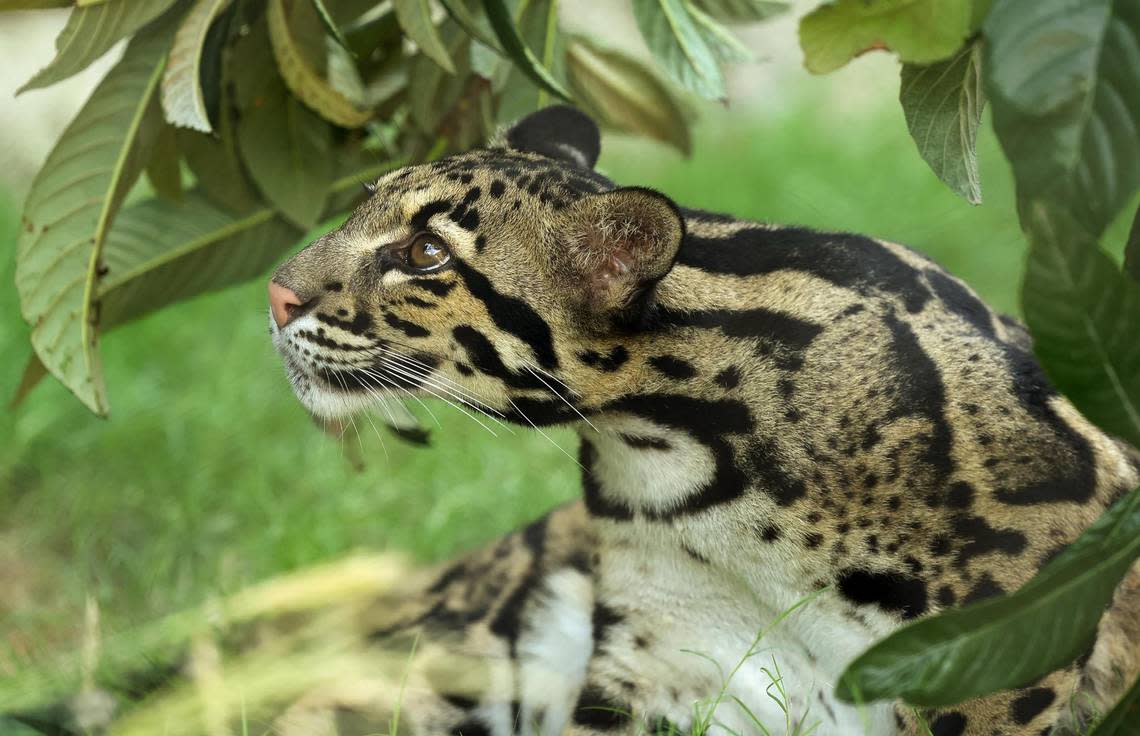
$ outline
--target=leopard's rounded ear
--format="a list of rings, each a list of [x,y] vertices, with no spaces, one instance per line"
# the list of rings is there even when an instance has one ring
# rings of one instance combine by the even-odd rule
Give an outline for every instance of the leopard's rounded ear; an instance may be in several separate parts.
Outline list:
[[[600,153],[600,132],[593,120],[578,109],[565,105],[555,105],[538,111],[523,118],[507,131],[506,142],[510,147],[518,150],[536,153],[589,169],[593,168]]]
[[[564,257],[568,259],[571,278],[580,290],[580,303],[595,313],[608,313],[614,316],[639,312],[651,304],[656,284],[672,269],[685,232],[683,218],[677,206],[663,194],[647,188],[629,187],[584,196],[572,205],[566,216]]]

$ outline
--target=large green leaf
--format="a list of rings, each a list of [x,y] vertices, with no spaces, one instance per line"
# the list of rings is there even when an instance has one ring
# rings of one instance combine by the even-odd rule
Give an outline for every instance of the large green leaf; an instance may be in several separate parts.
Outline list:
[[[200,192],[188,192],[181,204],[156,199],[143,201],[125,209],[116,222],[106,246],[107,273],[100,286],[101,326],[104,331],[186,298],[217,290],[261,275],[294,245],[303,232],[290,224],[271,208],[263,206],[237,216],[213,206]],[[360,192],[360,181],[368,181],[391,169],[395,164],[380,161],[361,167],[334,181],[328,194],[333,200]],[[337,213],[325,211],[326,218]]]
[[[788,11],[789,3],[771,0],[693,0],[694,5],[718,21],[733,24],[749,23],[761,21]]]
[[[287,219],[306,230],[316,224],[323,210],[333,175],[332,130],[326,122],[289,93],[270,60],[269,44],[264,27],[255,26],[235,44],[232,63],[239,112],[237,135],[240,153],[258,189]]]
[[[857,657],[848,667],[835,690],[839,697],[848,701],[898,698],[923,707],[943,707],[998,690],[1019,687],[1074,660],[1090,643],[1106,606],[1110,603],[1116,586],[1140,554],[1140,488],[1120,500],[1017,592],[908,624]]]
[[[297,241],[302,232],[285,221],[270,208],[261,208],[243,216],[235,216],[213,207],[199,192],[187,193],[181,204],[155,199],[145,201],[123,210],[108,240],[105,253],[108,271],[100,286],[101,328],[105,330],[189,297],[223,288],[261,274]]]
[[[604,125],[626,132],[648,136],[673,146],[687,155],[691,149],[691,137],[687,122],[688,112],[668,87],[638,60],[620,52],[601,47],[581,37],[571,39],[567,52],[567,73],[577,100]]]
[[[145,168],[147,179],[157,194],[161,197],[178,202],[182,197],[181,166],[181,154],[178,148],[176,128],[168,124],[163,124],[153,144],[151,154]]]
[[[558,0],[524,0],[519,3],[515,13],[515,25],[527,47],[534,51],[543,68],[549,71],[552,77],[562,84],[566,78],[565,61],[565,38],[558,28]],[[502,90],[497,115],[499,121],[509,123],[550,104],[552,95],[544,88],[533,83],[525,73],[507,60],[500,60],[506,71],[500,85]]]
[[[491,29],[485,16],[479,17],[468,5],[467,0],[441,0],[449,15],[469,36],[495,51],[502,53],[501,48]]]
[[[1138,678],[1122,698],[1104,718],[1098,722],[1094,728],[1088,732],[1088,736],[1135,736],[1140,733],[1140,678]]]
[[[483,0],[484,10],[489,21],[506,54],[512,59],[519,69],[538,85],[557,97],[566,100],[570,100],[570,94],[526,44],[521,36],[508,8],[503,0]]]
[[[886,49],[895,53],[904,62],[927,64],[947,58],[959,49],[969,32],[973,9],[971,0],[836,0],[814,10],[801,21],[799,35],[807,69],[820,75],[842,67],[857,55],[872,49]]]
[[[724,99],[726,95],[725,81],[714,46],[707,37],[702,24],[695,18],[692,6],[684,0],[633,0],[633,9],[638,26],[649,48],[671,78],[682,86],[710,99]]]
[[[1032,202],[1023,209],[1031,246],[1022,293],[1023,310],[1034,339],[1034,348],[1051,379],[1090,420],[1140,447],[1140,338],[1140,285],[1122,273],[1109,256],[1097,248],[1096,240],[1051,203]]]
[[[16,279],[24,317],[32,326],[31,340],[36,353],[47,368],[92,410],[104,414],[108,409],[98,353],[94,306],[102,249],[116,212],[143,168],[161,122],[157,91],[174,25],[169,19],[140,33],[62,135],[34,180],[26,202],[18,246]]]
[[[939,178],[953,190],[972,204],[981,203],[981,190],[976,151],[977,132],[985,102],[980,73],[980,50],[975,43],[964,47],[951,59],[930,65],[903,64],[901,73],[900,98],[909,131],[916,143],[920,154]]]
[[[1136,281],[1140,282],[1140,208],[1139,206],[1134,217],[1124,252],[1124,268]]]
[[[1014,170],[1020,194],[1027,198],[1050,198],[1067,208],[1084,227],[1098,237],[1140,184],[1140,4],[1134,0],[996,0],[984,24],[987,92],[992,103],[995,129]]]
[[[161,99],[166,120],[175,126],[184,127],[208,133],[212,130],[202,89],[199,71],[207,34],[217,16],[232,0],[197,0],[176,32],[161,86]]]
[[[332,123],[344,127],[360,127],[372,117],[371,111],[358,109],[311,66],[290,26],[284,0],[269,0],[267,20],[272,48],[281,76],[289,90],[312,110]],[[325,52],[322,35],[317,36],[321,52]],[[307,24],[306,28],[311,32],[317,24]],[[308,9],[310,5],[299,6]]]
[[[450,73],[455,73],[455,67],[432,19],[431,6],[428,0],[394,0],[395,11],[400,24],[409,38],[417,44],[422,52]]]
[[[112,48],[118,41],[131,36],[142,27],[159,16],[173,4],[176,0],[113,0],[94,6],[75,8],[56,40],[57,53],[53,60],[22,87],[18,93],[51,85],[80,72]]]

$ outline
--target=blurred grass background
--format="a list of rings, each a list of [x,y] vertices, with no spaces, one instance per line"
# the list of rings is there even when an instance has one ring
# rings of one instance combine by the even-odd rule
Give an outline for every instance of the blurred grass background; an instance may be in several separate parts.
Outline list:
[[[57,383],[47,379],[17,410],[0,413],[0,629],[0,678],[48,655],[75,651],[82,634],[83,608],[88,595],[99,604],[104,631],[118,631],[260,579],[362,548],[400,550],[423,562],[440,560],[518,526],[577,493],[577,467],[545,438],[523,428],[494,437],[452,409],[431,405],[439,420],[430,450],[408,447],[362,420],[341,441],[362,448],[367,467],[358,473],[344,460],[339,444],[316,430],[292,395],[266,336],[264,286],[260,281],[177,306],[108,335],[103,351],[114,413],[107,421],[93,417]],[[684,204],[775,222],[863,232],[909,244],[937,259],[1003,311],[1014,311],[1024,245],[1016,224],[1009,173],[989,131],[980,141],[985,204],[973,208],[947,190],[917,157],[893,98],[882,97],[851,120],[843,120],[807,95],[777,111],[713,109],[701,118],[691,159],[646,142],[608,138],[600,167],[618,182],[656,187]],[[0,389],[14,391],[30,348],[12,284],[19,203],[0,192],[0,352]],[[567,432],[554,432],[553,439],[572,453],[575,439]]]

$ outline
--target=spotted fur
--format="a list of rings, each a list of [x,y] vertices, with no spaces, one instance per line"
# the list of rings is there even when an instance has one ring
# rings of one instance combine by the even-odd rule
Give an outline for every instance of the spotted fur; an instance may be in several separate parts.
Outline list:
[[[835,679],[854,655],[906,622],[1018,588],[1140,479],[1135,451],[1102,433],[1054,390],[1033,357],[1024,328],[990,310],[967,286],[913,250],[868,237],[765,224],[679,207],[657,191],[618,187],[591,168],[598,155],[598,132],[584,115],[554,107],[518,124],[499,145],[396,171],[382,179],[348,221],[285,263],[273,277],[305,302],[288,325],[270,327],[296,393],[313,414],[333,419],[404,393],[448,397],[472,413],[529,426],[572,425],[580,436],[583,499],[445,568],[396,612],[367,629],[363,649],[419,635],[435,656],[417,656],[402,697],[401,734],[629,734],[660,728],[691,729],[703,703],[717,732],[757,733],[743,704],[771,729],[784,729],[785,715],[769,696],[777,670],[791,722],[825,734],[918,734],[924,720],[936,736],[1065,733],[1088,712],[1105,710],[1140,670],[1140,571],[1123,581],[1087,655],[1027,687],[925,714],[888,703],[857,710],[833,698]],[[295,701],[275,722],[280,734],[347,736],[387,730],[397,690],[390,683],[347,676]],[[447,267],[426,275],[407,268],[400,248],[418,233],[431,232],[452,251]],[[762,631],[758,655],[743,659]]]
[[[597,156],[597,131],[573,110],[553,107],[522,123],[499,145],[390,174],[346,223],[286,263],[274,277],[308,300],[308,314],[273,334],[300,397],[317,414],[341,415],[371,402],[374,391],[441,392],[522,425],[570,424],[579,430],[584,499],[492,548],[455,564],[423,595],[423,614],[405,622],[458,637],[502,671],[467,695],[431,692],[413,717],[424,733],[631,733],[665,723],[690,729],[697,704],[726,688],[714,715],[718,728],[754,732],[739,701],[771,725],[785,720],[767,694],[778,665],[794,723],[819,723],[816,734],[917,733],[921,716],[935,734],[1039,734],[1076,726],[1072,703],[1103,710],[1140,669],[1140,576],[1135,570],[1122,585],[1088,656],[1028,687],[923,715],[882,703],[859,711],[832,698],[835,680],[851,657],[909,620],[1016,589],[1138,481],[1136,454],[1092,425],[1046,380],[1018,323],[994,313],[963,283],[911,249],[863,236],[769,225],[678,207],[657,191],[619,188],[590,168]],[[405,272],[385,253],[419,231],[432,231],[452,249],[450,268],[426,277]],[[492,562],[504,544],[526,548],[516,563]],[[749,658],[724,682],[761,630],[764,654]],[[777,625],[780,615],[811,599]]]

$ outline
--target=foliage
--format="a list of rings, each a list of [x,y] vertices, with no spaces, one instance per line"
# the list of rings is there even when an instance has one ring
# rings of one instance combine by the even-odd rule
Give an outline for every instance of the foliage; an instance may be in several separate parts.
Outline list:
[[[781,5],[757,0],[631,0],[634,18],[662,76],[634,56],[561,33],[557,0],[395,0],[108,0],[75,6],[57,42],[58,56],[24,87],[43,87],[79,72],[121,39],[131,39],[126,52],[68,127],[32,185],[25,209],[15,275],[35,354],[20,390],[24,393],[46,369],[100,415],[109,412],[98,341],[104,331],[163,306],[261,274],[305,229],[350,207],[352,186],[392,167],[476,145],[506,120],[562,97],[586,107],[610,128],[640,133],[687,151],[690,137],[683,90],[714,101],[727,96],[723,66],[749,58],[749,52],[722,24],[763,20]],[[798,33],[809,71],[830,72],[869,50],[889,50],[903,62],[900,102],[919,153],[937,176],[973,204],[982,200],[975,147],[984,104],[990,103],[995,130],[1018,184],[1018,210],[1032,249],[1021,292],[1025,315],[1046,371],[1086,415],[1117,434],[1140,442],[1140,286],[1140,226],[1133,227],[1122,268],[1098,248],[1098,240],[1134,198],[1140,182],[1140,5],[1132,0],[834,0],[804,17]],[[911,698],[915,702],[942,703],[1023,683],[1067,658],[1140,548],[1117,529],[1136,525],[1134,494],[1015,595],[916,624],[870,650],[845,676],[846,695]],[[993,667],[995,646],[977,647],[988,638],[1023,641],[1027,656],[1018,667]],[[945,653],[941,676],[874,678],[923,667],[916,631],[924,648]],[[156,196],[123,206],[143,171]],[[0,0],[0,11],[64,5],[42,0]],[[1052,648],[1041,644],[1064,620],[1072,625]],[[1107,562],[1082,564],[1094,549]],[[984,629],[969,627],[987,611]]]

